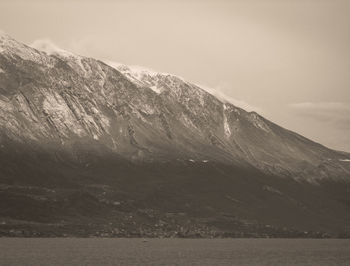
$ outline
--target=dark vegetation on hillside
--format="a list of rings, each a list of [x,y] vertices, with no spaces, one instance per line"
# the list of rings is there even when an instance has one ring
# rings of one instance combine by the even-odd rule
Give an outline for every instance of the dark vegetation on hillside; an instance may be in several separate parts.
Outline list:
[[[349,184],[343,183],[326,182],[316,185],[267,175],[251,168],[242,168],[218,163],[182,161],[157,163],[133,163],[108,152],[98,156],[91,153],[86,153],[78,158],[73,158],[63,152],[50,153],[44,152],[28,153],[22,146],[10,147],[3,146],[0,155],[0,236],[78,236],[133,237],[342,237],[349,236],[350,207]]]

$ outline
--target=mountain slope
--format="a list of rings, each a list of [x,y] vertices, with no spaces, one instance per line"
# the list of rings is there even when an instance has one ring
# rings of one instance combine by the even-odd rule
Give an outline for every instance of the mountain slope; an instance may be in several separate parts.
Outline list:
[[[13,226],[23,222],[52,223],[59,227],[66,224],[55,224],[65,216],[70,226],[77,223],[96,225],[100,229],[113,219],[119,229],[124,224],[135,224],[132,230],[157,232],[153,220],[165,220],[173,232],[185,227],[189,230],[191,220],[203,234],[211,235],[210,230],[223,234],[228,231],[235,235],[242,231],[249,233],[284,234],[281,228],[288,227],[289,232],[309,230],[316,227],[318,231],[336,233],[347,232],[346,221],[349,216],[349,198],[348,193],[350,176],[349,155],[332,150],[276,125],[254,112],[247,112],[229,103],[224,103],[198,86],[172,75],[137,70],[121,65],[113,67],[95,59],[83,57],[58,49],[46,53],[21,44],[5,34],[0,34],[0,115],[1,195],[3,204],[0,216]],[[151,219],[148,229],[141,227],[145,220]],[[324,199],[324,206],[320,206],[318,198]],[[124,225],[126,231],[132,229]]]

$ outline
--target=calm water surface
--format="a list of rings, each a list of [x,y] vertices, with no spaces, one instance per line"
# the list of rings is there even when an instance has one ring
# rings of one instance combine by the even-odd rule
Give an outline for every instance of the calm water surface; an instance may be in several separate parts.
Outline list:
[[[315,265],[350,265],[350,240],[343,240],[323,239],[319,240],[307,239],[303,240],[297,239],[148,239],[146,243],[143,239],[98,239],[53,238],[49,239],[31,238],[0,238],[0,265],[63,265],[67,266],[74,265],[172,265],[199,265],[203,266],[210,265]]]

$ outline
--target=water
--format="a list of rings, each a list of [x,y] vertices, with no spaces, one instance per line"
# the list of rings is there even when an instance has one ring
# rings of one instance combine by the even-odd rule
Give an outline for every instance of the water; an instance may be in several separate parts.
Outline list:
[[[51,238],[47,239],[33,238],[0,238],[0,265],[63,265],[67,266],[72,265],[158,265],[199,265],[203,266],[210,265],[283,265],[350,265],[350,240],[320,239],[237,239],[151,239],[146,240],[141,239],[110,239],[88,238],[84,239],[66,238]]]

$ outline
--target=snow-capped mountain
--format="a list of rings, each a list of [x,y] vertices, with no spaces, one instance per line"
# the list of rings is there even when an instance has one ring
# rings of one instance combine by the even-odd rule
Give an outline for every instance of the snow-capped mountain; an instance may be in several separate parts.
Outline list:
[[[307,186],[333,181],[349,183],[350,179],[349,154],[332,150],[277,125],[254,112],[248,112],[227,102],[223,102],[200,87],[174,75],[154,72],[145,69],[104,62],[70,53],[59,48],[40,43],[35,44],[41,51],[20,43],[5,34],[0,34],[0,151],[2,160],[1,177],[12,184],[26,182],[26,171],[32,171],[33,180],[45,180],[51,184],[59,183],[60,178],[66,177],[67,166],[70,174],[83,165],[87,167],[94,164],[105,165],[99,171],[90,169],[89,175],[94,173],[102,179],[111,174],[105,170],[115,166],[121,161],[127,165],[131,163],[140,167],[173,165],[171,175],[181,176],[181,167],[191,169],[184,176],[209,168],[213,175],[236,176],[241,168],[256,176],[275,177],[281,182],[307,182]],[[284,193],[265,184],[265,193],[280,195]],[[19,157],[26,161],[17,168]],[[157,172],[146,168],[150,177]],[[125,173],[136,173],[128,168]],[[40,167],[48,172],[41,172]],[[127,181],[133,184],[138,181]],[[156,184],[151,181],[147,185]],[[48,179],[43,178],[49,173]]]
[[[201,88],[174,75],[158,73],[139,68],[133,68],[123,65],[108,65],[96,60],[75,55],[58,48],[41,44],[42,52],[22,44],[5,35],[1,35],[1,72],[0,121],[2,133],[12,140],[38,144],[57,143],[67,147],[73,143],[82,139],[96,142],[126,158],[137,160],[172,160],[217,161],[238,164],[249,164],[264,171],[294,178],[310,180],[325,178],[345,179],[349,177],[349,172],[341,159],[346,159],[343,155],[278,126],[254,112],[248,112],[229,103],[224,103]]]

